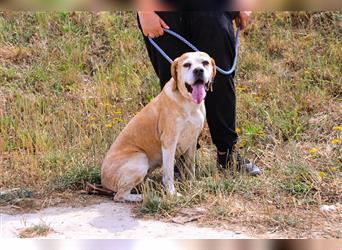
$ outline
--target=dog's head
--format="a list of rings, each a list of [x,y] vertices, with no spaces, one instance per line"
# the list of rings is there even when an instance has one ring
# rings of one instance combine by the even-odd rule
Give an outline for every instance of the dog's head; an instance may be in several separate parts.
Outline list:
[[[171,67],[171,73],[174,80],[176,81],[175,86],[185,98],[190,99],[197,104],[200,104],[204,99],[207,91],[210,87],[216,73],[216,68],[214,60],[207,54],[203,52],[190,52],[184,54],[176,59],[174,61]]]

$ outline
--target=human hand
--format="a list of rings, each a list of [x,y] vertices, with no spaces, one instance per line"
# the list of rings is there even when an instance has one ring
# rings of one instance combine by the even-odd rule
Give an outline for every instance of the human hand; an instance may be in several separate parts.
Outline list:
[[[149,37],[154,38],[158,37],[164,34],[164,30],[162,29],[169,29],[169,27],[155,12],[151,11],[139,11],[138,14],[142,30],[144,35]]]
[[[241,11],[240,10],[239,15],[235,20],[238,27],[240,27],[241,30],[245,29],[248,26],[250,17],[252,13],[252,11]]]

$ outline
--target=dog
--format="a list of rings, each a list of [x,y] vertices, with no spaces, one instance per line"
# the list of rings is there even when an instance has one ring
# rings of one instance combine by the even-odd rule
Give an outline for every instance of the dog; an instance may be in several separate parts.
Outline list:
[[[162,182],[168,194],[176,195],[174,184],[174,166],[175,158],[182,155],[184,159],[184,171],[190,179],[194,177],[195,169],[195,155],[198,137],[203,127],[205,119],[205,113],[204,98],[211,85],[216,73],[215,61],[207,54],[203,52],[189,52],[175,59],[171,66],[171,73],[172,77],[166,84],[159,95],[157,96],[136,115],[127,125],[119,135],[111,146],[104,159],[101,170],[101,180],[102,186],[115,192],[114,201],[142,202],[142,194],[131,194],[131,190],[140,183],[155,169],[162,166]]]

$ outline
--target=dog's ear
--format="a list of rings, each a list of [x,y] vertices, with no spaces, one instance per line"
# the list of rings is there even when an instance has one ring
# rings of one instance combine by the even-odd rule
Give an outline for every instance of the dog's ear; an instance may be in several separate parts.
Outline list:
[[[211,62],[213,69],[212,77],[212,81],[213,81],[216,75],[216,64],[214,59],[212,58],[211,57]]]
[[[176,58],[173,62],[171,66],[171,73],[173,80],[174,78],[174,83],[173,90],[176,90],[178,87],[178,78],[177,80],[178,74],[177,70],[178,68],[178,62],[179,58]]]
[[[174,80],[177,81],[177,75],[178,77],[177,73],[178,63],[179,58],[176,58],[173,62],[171,66],[171,74]]]

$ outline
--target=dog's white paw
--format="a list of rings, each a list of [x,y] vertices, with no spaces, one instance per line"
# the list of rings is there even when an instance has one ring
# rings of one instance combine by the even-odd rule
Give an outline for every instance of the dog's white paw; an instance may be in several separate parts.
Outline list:
[[[166,189],[167,193],[172,196],[175,196],[177,193],[174,187],[175,186],[171,186],[167,188]]]
[[[170,189],[167,189],[167,193],[171,196],[177,198],[183,197],[181,196],[183,195],[177,192],[176,191],[174,187],[173,188],[169,190]]]
[[[176,193],[176,197],[179,198],[183,197],[183,195],[177,192]]]

